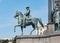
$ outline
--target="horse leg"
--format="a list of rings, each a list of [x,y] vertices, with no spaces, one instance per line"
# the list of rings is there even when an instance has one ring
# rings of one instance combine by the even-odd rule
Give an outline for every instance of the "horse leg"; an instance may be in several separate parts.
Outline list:
[[[40,18],[39,20],[38,18],[39,22],[44,29],[44,26]]]
[[[35,29],[34,29],[30,32],[30,36],[32,33]]]
[[[35,29],[35,25],[33,23],[32,25],[33,29],[30,33],[31,36],[32,33]]]
[[[23,27],[21,25],[21,30],[22,34],[20,35],[23,35]]]
[[[17,26],[14,26],[14,32],[16,32],[16,27],[20,26],[19,25],[15,25]]]
[[[38,36],[39,33],[39,29],[37,25],[37,29],[36,32]]]

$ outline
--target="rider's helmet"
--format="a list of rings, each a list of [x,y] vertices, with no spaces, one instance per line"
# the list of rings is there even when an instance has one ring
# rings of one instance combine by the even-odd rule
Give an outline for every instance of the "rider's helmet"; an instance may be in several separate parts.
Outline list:
[[[28,5],[26,8],[27,9],[29,9]]]

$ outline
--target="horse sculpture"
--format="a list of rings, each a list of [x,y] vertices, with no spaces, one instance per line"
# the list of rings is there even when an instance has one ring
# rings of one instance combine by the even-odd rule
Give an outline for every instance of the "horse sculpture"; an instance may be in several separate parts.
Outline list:
[[[33,29],[30,33],[31,36],[32,32],[37,28],[38,21],[40,23],[42,27],[44,27],[42,23],[41,19],[37,18],[28,18],[25,16],[19,11],[17,11],[15,16],[14,17],[18,19],[18,25],[15,25],[14,30],[15,32],[16,27],[21,27],[22,34],[23,36],[23,28],[26,28],[26,26],[32,25]]]

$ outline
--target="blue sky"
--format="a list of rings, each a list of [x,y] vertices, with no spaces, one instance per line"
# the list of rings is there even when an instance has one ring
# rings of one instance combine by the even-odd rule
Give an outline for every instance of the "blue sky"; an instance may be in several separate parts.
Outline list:
[[[31,16],[33,17],[37,17],[42,19],[42,21],[44,24],[48,22],[48,0],[0,0],[0,38],[9,38],[17,36],[15,35],[20,35],[21,33],[21,31],[19,27],[17,27],[15,34],[14,31],[14,27],[17,23],[17,21],[14,17],[15,14],[18,9],[20,11],[24,14],[26,12],[26,8],[25,10],[26,6],[29,6],[31,11]],[[26,26],[28,27],[24,28],[24,35],[26,35],[27,33],[27,36],[32,29],[34,29],[30,26]],[[35,33],[34,31],[33,34]]]

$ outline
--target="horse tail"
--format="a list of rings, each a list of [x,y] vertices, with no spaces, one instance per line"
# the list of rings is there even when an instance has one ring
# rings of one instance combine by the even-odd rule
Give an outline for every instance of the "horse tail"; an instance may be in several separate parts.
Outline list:
[[[39,20],[38,18],[40,25],[41,23],[42,28],[43,27],[45,26],[43,24],[41,18]]]

